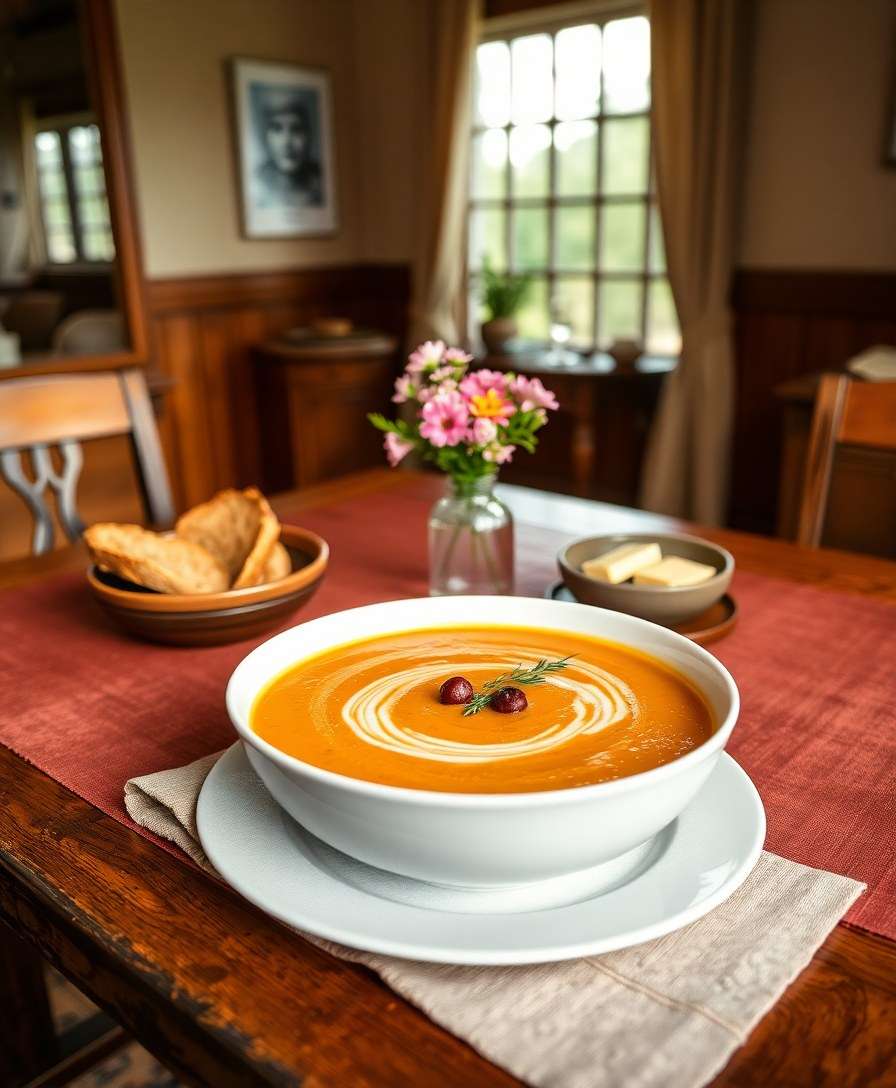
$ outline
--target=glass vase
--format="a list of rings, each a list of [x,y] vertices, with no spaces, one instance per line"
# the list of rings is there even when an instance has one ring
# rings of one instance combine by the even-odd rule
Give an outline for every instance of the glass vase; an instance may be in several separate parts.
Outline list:
[[[459,481],[449,477],[446,482],[446,493],[431,510],[428,529],[430,595],[487,594],[509,594],[513,592],[513,522],[511,512],[503,502],[494,495],[495,474],[472,481]]]

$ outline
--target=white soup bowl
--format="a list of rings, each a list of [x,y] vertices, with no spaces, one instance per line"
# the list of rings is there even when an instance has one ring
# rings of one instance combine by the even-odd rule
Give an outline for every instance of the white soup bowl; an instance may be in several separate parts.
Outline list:
[[[250,763],[277,802],[308,831],[339,851],[377,868],[432,883],[469,888],[494,888],[527,884],[577,873],[619,858],[653,838],[683,811],[711,774],[733,730],[739,710],[739,694],[730,673],[708,652],[675,632],[629,615],[580,604],[530,598],[451,596],[393,601],[339,612],[290,628],[260,645],[238,665],[225,693],[229,715],[245,746]],[[355,640],[421,628],[462,624],[523,626],[605,638],[652,655],[687,676],[705,696],[718,726],[710,738],[694,750],[660,767],[614,781],[551,791],[491,794],[454,793],[394,787],[356,779],[313,766],[279,750],[258,736],[250,727],[250,712],[257,694],[279,673],[309,656]]]

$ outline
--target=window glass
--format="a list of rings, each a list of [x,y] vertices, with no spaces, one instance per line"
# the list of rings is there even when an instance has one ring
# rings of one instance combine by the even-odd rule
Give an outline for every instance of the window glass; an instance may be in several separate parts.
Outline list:
[[[472,192],[474,197],[503,199],[506,194],[507,135],[503,129],[488,129],[474,137],[472,151]]]
[[[83,123],[41,131],[35,134],[34,147],[47,258],[51,263],[102,262],[113,260],[115,253],[102,162],[102,153],[99,129],[94,123]]]
[[[603,108],[605,113],[628,113],[648,110],[650,103],[650,30],[648,20],[642,16],[613,20],[607,23],[604,29]]]
[[[591,120],[558,123],[554,130],[554,141],[556,162],[558,195],[579,196],[592,195],[596,190],[597,162],[597,124]]]
[[[548,213],[546,208],[521,207],[513,211],[513,265],[515,270],[540,270],[548,265]]]
[[[470,232],[469,249],[471,267],[480,268],[486,258],[495,269],[500,270],[506,269],[507,260],[505,234],[505,212],[503,208],[484,208],[475,210],[470,217]]]
[[[591,117],[598,112],[601,70],[600,45],[601,40],[600,31],[595,24],[565,28],[557,33],[555,47],[556,69],[555,116],[559,119],[573,119]]]
[[[643,309],[643,287],[640,281],[604,280],[599,286],[598,315],[598,344],[603,349],[609,348],[616,339],[640,339],[641,331],[641,317]]]
[[[510,121],[510,51],[506,42],[497,41],[482,44],[477,48],[476,63],[477,86],[474,96],[477,123],[489,126],[504,126]]]
[[[650,231],[648,261],[649,271],[656,273],[666,273],[666,262],[662,226],[656,205],[652,205],[650,213]]]
[[[552,37],[547,34],[537,34],[514,39],[511,46],[512,64],[512,119],[514,123],[522,124],[549,120],[553,112],[553,58]]]
[[[512,128],[510,138],[510,155],[513,178],[513,196],[518,197],[540,197],[547,196],[549,191],[551,137],[549,128],[545,124]]]
[[[649,123],[646,117],[607,120],[603,125],[603,157],[602,190],[604,195],[628,195],[646,192],[648,185]]]
[[[594,282],[592,276],[557,276],[553,297],[556,313],[570,323],[572,331],[569,343],[575,347],[589,347],[593,340],[594,302]]]
[[[647,326],[646,344],[648,352],[663,355],[675,355],[680,351],[681,339],[672,294],[667,280],[653,280],[648,289]]]
[[[549,334],[549,314],[547,280],[542,276],[535,276],[532,281],[526,300],[516,315],[520,337],[542,341],[547,339]]]
[[[556,208],[556,263],[558,268],[564,270],[591,269],[594,264],[594,241],[595,221],[592,207],[588,205],[561,207]]]
[[[600,234],[600,270],[610,272],[637,271],[643,268],[645,239],[644,235],[646,215],[645,205],[641,202],[633,203],[607,203],[602,206]]]

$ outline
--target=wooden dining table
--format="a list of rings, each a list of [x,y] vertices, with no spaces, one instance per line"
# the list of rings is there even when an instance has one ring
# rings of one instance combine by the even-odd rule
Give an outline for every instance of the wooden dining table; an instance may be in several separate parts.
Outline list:
[[[373,972],[325,953],[252,906],[234,892],[97,809],[0,745],[0,922],[0,1040],[0,1048],[17,1047],[22,1069],[40,1060],[47,1035],[24,1015],[40,1021],[36,985],[41,954],[187,1083],[222,1088],[256,1085],[499,1086],[519,1083],[390,990]],[[714,1085],[896,1085],[896,944],[841,923],[714,1081]],[[865,556],[802,548],[787,541],[700,527],[699,533],[731,549],[740,569],[896,602],[896,563]],[[518,524],[518,546],[525,549],[527,526],[547,526],[574,536],[600,532],[695,530],[694,526],[641,511],[522,488],[501,488]],[[375,470],[277,497],[272,505],[290,514],[408,485],[409,473]],[[86,556],[78,546],[0,566],[0,588],[84,566]],[[433,498],[441,481],[431,478]]]

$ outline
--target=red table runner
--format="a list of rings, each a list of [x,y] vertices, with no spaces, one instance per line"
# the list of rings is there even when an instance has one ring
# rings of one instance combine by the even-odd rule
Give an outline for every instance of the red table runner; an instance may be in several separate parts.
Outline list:
[[[741,608],[736,631],[711,648],[736,676],[744,707],[728,749],[759,787],[768,815],[767,849],[797,861],[867,882],[868,890],[847,915],[848,922],[896,940],[896,869],[893,856],[896,814],[896,606],[739,571],[732,586]],[[168,648],[134,641],[113,628],[91,598],[82,575],[64,575],[1,594],[0,605],[0,741],[112,817],[131,825],[121,799],[124,783],[129,777],[183,764],[231,743],[235,737],[224,710],[223,693],[229,673],[254,643],[207,649]],[[425,527],[427,504],[410,489],[365,496],[339,506],[303,511],[296,521],[322,534],[331,544],[331,566],[321,589],[297,621],[355,605],[427,593]],[[523,525],[518,527],[518,593],[539,596],[555,576],[554,555],[562,534]]]

